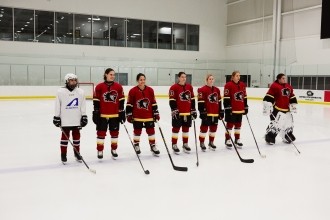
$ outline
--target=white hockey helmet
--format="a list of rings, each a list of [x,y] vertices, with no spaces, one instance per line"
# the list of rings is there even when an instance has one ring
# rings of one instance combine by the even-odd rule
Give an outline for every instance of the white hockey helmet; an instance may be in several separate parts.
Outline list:
[[[66,83],[70,80],[74,79],[78,81],[78,79],[77,75],[76,75],[73,73],[67,73],[64,78],[65,82]]]

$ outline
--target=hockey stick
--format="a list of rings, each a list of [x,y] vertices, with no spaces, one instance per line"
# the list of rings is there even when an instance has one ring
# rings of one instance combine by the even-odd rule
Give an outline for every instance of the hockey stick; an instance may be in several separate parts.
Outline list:
[[[254,159],[243,159],[240,155],[234,142],[231,136],[230,137],[231,141],[238,156],[241,162],[246,163],[253,163],[254,161]],[[225,128],[225,130],[226,130],[228,134],[230,134],[222,118],[221,120]]]
[[[301,154],[301,153],[293,142],[291,138],[287,135],[287,136],[290,140],[290,142],[296,149],[299,154]],[[291,112],[288,112],[290,115],[293,121],[293,116]],[[271,115],[275,118],[276,120],[276,118],[272,112]]]
[[[158,121],[156,119],[156,122],[155,122],[158,126],[160,132],[164,143],[166,149],[172,165],[174,170],[179,171],[188,171],[188,168],[187,167],[183,167],[175,166],[174,164],[168,148],[166,142],[161,128]]]
[[[143,166],[139,156],[135,150],[133,142],[129,133],[125,124],[123,123],[121,123],[124,127],[131,143],[135,153],[136,153],[136,155],[145,174],[148,174],[146,175],[150,174],[149,170],[145,170]]]
[[[199,159],[198,155],[197,142],[196,129],[195,120],[193,120],[194,130],[195,142],[196,150],[196,154],[197,160],[196,165],[199,166]]]
[[[60,128],[65,137],[66,137],[72,146],[74,150],[75,153],[81,157],[81,159],[90,172],[94,173],[95,174],[96,174],[96,170],[90,168],[85,161],[81,155],[79,151],[78,153],[78,151],[74,146],[72,142],[69,138],[64,131],[62,126],[60,126]]]
[[[247,113],[246,116],[250,129],[252,134],[257,148],[259,153],[262,158],[266,158],[266,155],[261,154],[260,149],[259,148],[254,134],[250,123],[249,120],[248,115],[247,117]]]

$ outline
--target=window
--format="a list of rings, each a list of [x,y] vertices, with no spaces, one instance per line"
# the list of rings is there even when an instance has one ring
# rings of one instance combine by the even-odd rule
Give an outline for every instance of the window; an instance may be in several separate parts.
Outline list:
[[[110,46],[126,47],[125,33],[126,33],[125,19],[121,18],[110,17]]]
[[[330,90],[330,77],[325,77],[325,90]]]
[[[14,12],[14,40],[17,41],[30,41],[30,42],[34,41],[34,12],[33,10],[21,9],[16,9],[15,7]]]
[[[141,48],[142,46],[142,20],[128,19],[127,20],[127,47],[132,47]]]
[[[157,22],[155,21],[143,21],[143,47],[146,48],[157,48]]]
[[[54,22],[54,12],[42,11],[35,11],[35,21],[36,41],[39,42],[46,42],[50,43],[54,42],[54,26],[53,28]]]
[[[93,32],[93,45],[96,45],[109,46],[109,17],[93,16],[92,20]]]
[[[301,89],[307,89],[307,90],[311,89],[311,85],[312,81],[311,82],[311,77],[303,77],[303,88]]]
[[[173,26],[173,49],[176,50],[186,50],[186,26],[187,25],[183,24],[174,23]]]
[[[317,78],[319,77],[311,77],[311,81],[312,79],[311,84],[311,88],[312,90],[316,90],[317,88],[316,89],[317,82]]]
[[[158,49],[172,49],[172,23],[164,22],[159,22],[158,33]]]
[[[123,47],[183,50],[199,51],[199,25],[189,25],[181,23],[163,22],[123,18],[92,15],[75,14],[69,13],[25,9],[0,7],[0,40],[15,41],[38,42],[68,44],[94,45]]]
[[[12,8],[0,7],[0,40],[4,40],[11,41],[13,40],[13,23],[12,21],[13,17],[12,12]]]
[[[56,25],[55,42],[57,43],[68,44],[72,44],[73,42],[73,14],[69,13],[61,13],[56,12],[55,15],[55,27]]]
[[[91,45],[92,34],[91,33],[91,22],[92,16],[90,15],[83,15],[77,14],[74,16],[75,22],[74,42],[75,44],[90,45]]]
[[[128,73],[115,73],[115,81],[122,85],[128,85]]]
[[[325,77],[318,77],[317,82],[317,88],[315,89],[320,90],[324,90],[324,83]]]
[[[199,51],[199,26],[197,25],[187,25],[187,50],[192,51]]]

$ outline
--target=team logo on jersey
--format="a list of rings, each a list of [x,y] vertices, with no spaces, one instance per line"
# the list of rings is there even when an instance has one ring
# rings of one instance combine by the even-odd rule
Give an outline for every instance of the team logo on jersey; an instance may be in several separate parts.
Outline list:
[[[240,92],[236,92],[234,95],[235,100],[238,101],[243,101],[244,97],[243,93],[241,90]]]
[[[181,92],[179,95],[181,101],[190,101],[191,99],[191,95],[190,91],[183,91],[185,92]]]
[[[283,88],[281,91],[283,96],[285,96],[289,97],[290,95],[290,89],[286,88]]]
[[[74,98],[73,100],[66,105],[66,109],[73,109],[78,108],[79,103],[78,98]]]
[[[106,102],[113,102],[115,103],[117,99],[118,95],[117,91],[113,90],[110,91],[103,94],[104,100]]]
[[[139,99],[137,102],[137,108],[142,109],[148,110],[148,109],[150,102],[148,98],[142,98],[144,99]]]
[[[212,103],[217,103],[218,101],[218,94],[214,92],[215,93],[211,93],[208,97],[209,102]]]
[[[174,96],[174,91],[172,90],[169,91],[169,96]]]

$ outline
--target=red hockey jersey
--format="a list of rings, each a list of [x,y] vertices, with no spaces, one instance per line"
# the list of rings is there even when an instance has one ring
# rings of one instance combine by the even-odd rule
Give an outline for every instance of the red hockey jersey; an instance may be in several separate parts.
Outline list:
[[[234,81],[230,81],[225,84],[224,89],[224,100],[223,104],[225,109],[231,107],[232,113],[239,114],[243,114],[245,111],[245,107],[247,107],[247,96],[245,83],[238,81],[238,83],[235,83]]]
[[[297,103],[297,101],[295,95],[294,95],[292,86],[286,83],[285,84],[281,84],[276,81],[270,86],[270,87],[264,99],[264,101],[268,101],[274,104],[274,108],[279,109],[277,110],[285,112],[289,111],[289,104],[292,103]]]
[[[131,106],[132,108],[132,114],[134,121],[153,121],[153,106],[157,106],[157,104],[155,98],[154,91],[151,87],[147,86],[142,90],[137,86],[134,86],[129,92],[127,102],[127,107]]]
[[[108,84],[104,82],[101,83],[100,83],[95,87],[95,91],[93,97],[93,101],[99,101],[99,106],[101,117],[109,118],[118,117],[119,117],[118,112],[122,110],[124,106],[119,104],[121,103],[119,102],[124,102],[125,98],[123,88],[119,83],[113,82],[112,84]]]
[[[172,85],[169,90],[169,98],[170,104],[172,111],[174,108],[178,109],[180,115],[184,116],[185,115],[190,115],[192,109],[195,110],[195,99],[194,95],[193,88],[190,84],[181,85],[177,83],[173,85]]]
[[[208,117],[209,116],[217,117],[222,108],[221,105],[221,97],[220,90],[216,87],[212,86],[212,87],[206,85],[198,89],[198,103],[204,103],[205,109]]]

